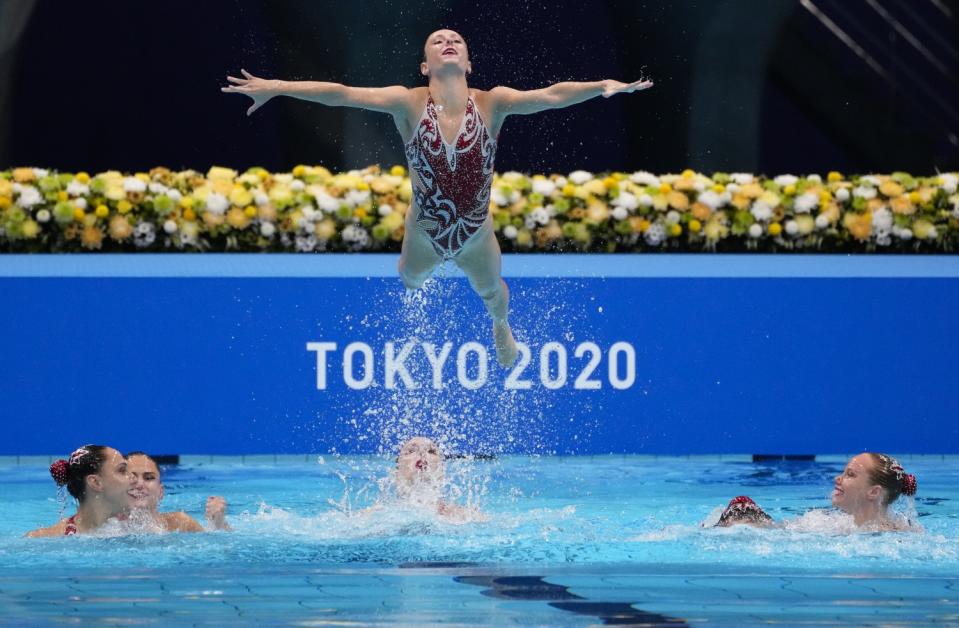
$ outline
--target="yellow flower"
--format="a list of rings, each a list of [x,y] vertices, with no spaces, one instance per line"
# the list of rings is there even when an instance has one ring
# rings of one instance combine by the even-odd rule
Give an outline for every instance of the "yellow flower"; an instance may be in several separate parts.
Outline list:
[[[24,238],[29,239],[34,239],[39,234],[40,228],[39,224],[35,221],[31,219],[26,219],[21,226],[21,231]]]
[[[244,229],[249,225],[250,221],[244,211],[236,207],[233,207],[227,212],[226,221],[229,225],[236,229]]]
[[[918,204],[922,202],[922,198],[919,191],[913,191],[909,193],[908,198],[909,201],[914,204]]]
[[[292,172],[293,176],[298,178],[303,177],[306,172],[306,166],[302,165],[298,165],[293,168]]]
[[[195,201],[191,196],[186,196],[181,198],[179,203],[181,207],[187,209],[191,209],[194,205]]]
[[[717,183],[712,186],[712,189],[715,193],[720,194],[724,193],[726,189],[726,187],[722,184]]]
[[[314,228],[314,232],[318,239],[322,241],[327,241],[334,237],[336,233],[336,226],[332,219],[328,218],[316,224]]]
[[[682,231],[682,226],[677,223],[675,223],[670,225],[669,232],[670,237],[675,237],[681,235]]]
[[[659,187],[659,192],[664,195],[669,194],[673,190],[672,186],[668,183],[662,183]]]
[[[4,210],[9,208],[12,204],[12,199],[7,196],[0,196],[0,210]]]
[[[253,196],[246,188],[241,185],[232,186],[229,196],[232,205],[239,207],[244,207],[250,205],[253,200]]]
[[[96,207],[94,212],[97,217],[102,218],[106,218],[109,214],[109,208],[105,205],[100,204]]]
[[[83,220],[85,216],[85,213],[83,209],[78,208],[74,208],[73,217],[74,215],[74,220],[79,222]]]
[[[393,176],[398,176],[402,177],[406,175],[406,170],[403,166],[399,165],[394,165],[390,170],[390,174]]]
[[[237,171],[223,167],[214,166],[209,169],[206,178],[212,180],[228,180],[231,182],[238,175]]]
[[[865,241],[870,237],[872,229],[872,215],[869,211],[861,214],[857,213],[848,213],[843,216],[843,223],[847,230],[857,239],[861,241]]]
[[[701,231],[702,225],[700,221],[696,219],[691,219],[688,224],[689,231],[693,233],[697,233]]]
[[[276,220],[277,216],[277,212],[274,206],[267,204],[257,207],[257,213],[258,217],[262,220],[272,222]]]
[[[117,207],[117,211],[121,214],[125,214],[129,212],[133,207],[132,203],[131,203],[125,199],[118,201]]]
[[[915,236],[920,239],[927,239],[934,226],[932,223],[924,219],[919,219],[913,224],[912,229]]]
[[[118,241],[122,241],[130,237],[133,232],[133,228],[127,220],[127,219],[120,215],[116,215],[110,220],[108,228],[109,234],[112,239]]]
[[[90,180],[90,175],[87,173],[82,171],[76,174],[75,178],[79,183],[83,184],[87,184]]]
[[[106,191],[104,194],[105,197],[110,200],[119,201],[126,198],[126,192],[122,185],[108,184]]]
[[[777,222],[772,222],[768,227],[768,233],[772,236],[777,236],[781,234],[782,228],[781,224]]]
[[[694,177],[696,173],[691,169],[685,169],[681,174],[682,177],[687,179],[692,178]]]
[[[256,218],[257,214],[257,208],[251,205],[247,205],[243,210],[245,215],[249,218]]]
[[[575,195],[576,190],[576,186],[572,183],[568,183],[562,187],[562,194],[567,197],[571,197]]]
[[[654,209],[661,212],[666,210],[669,206],[669,201],[667,196],[657,195],[652,197]]]
[[[367,217],[368,213],[365,208],[359,207],[354,210],[354,216],[361,220]]]
[[[190,221],[196,221],[196,215],[195,211],[191,208],[186,208],[183,212],[182,216],[185,220]]]
[[[608,220],[610,215],[609,209],[605,203],[597,201],[598,202],[591,203],[587,209],[586,215],[586,219],[597,224],[601,224]]]
[[[741,187],[738,193],[750,199],[759,197],[764,193],[764,189],[757,183],[753,182],[742,186]]]
[[[134,177],[139,180],[145,183],[149,184],[151,181],[150,176],[146,173],[141,173],[135,173]]]
[[[880,185],[879,189],[880,193],[887,197],[896,197],[901,196],[904,192],[904,188],[896,182],[892,180],[887,180]]]
[[[704,228],[704,234],[708,240],[717,241],[727,236],[729,231],[728,227],[719,220],[715,219],[708,221]]]
[[[797,224],[799,233],[805,235],[811,234],[815,227],[815,221],[813,217],[807,214],[802,214],[795,217],[795,220]]]
[[[60,201],[65,201],[69,199],[69,196],[66,191],[60,190],[57,194],[57,200]]]
[[[759,196],[758,201],[763,203],[767,205],[772,208],[776,207],[780,204],[781,200],[779,196],[773,192],[767,191]]]
[[[682,192],[675,191],[667,194],[667,199],[669,206],[681,211],[685,211],[689,206],[689,198]]]
[[[592,195],[601,196],[607,193],[607,186],[603,180],[593,179],[583,184],[582,189]]]
[[[15,182],[22,183],[27,183],[32,181],[36,178],[33,169],[34,168],[17,168],[13,170],[13,177]]]
[[[788,196],[793,196],[795,195],[797,190],[795,185],[787,185],[783,190],[784,194]]]
[[[532,242],[532,236],[529,230],[523,229],[517,232],[516,243],[521,246],[529,246]]]
[[[101,248],[104,234],[102,230],[95,226],[89,226],[84,228],[81,234],[81,243],[83,247],[92,250]]]
[[[827,182],[833,183],[841,181],[843,178],[842,174],[836,171],[830,171],[827,176]]]
[[[827,190],[824,190],[819,193],[820,205],[826,205],[831,201],[833,197],[831,192]]]

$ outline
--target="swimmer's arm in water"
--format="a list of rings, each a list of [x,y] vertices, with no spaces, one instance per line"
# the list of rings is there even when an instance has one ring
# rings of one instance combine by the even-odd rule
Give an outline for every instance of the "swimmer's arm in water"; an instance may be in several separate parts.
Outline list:
[[[248,116],[275,96],[286,96],[330,106],[346,106],[394,114],[400,114],[406,111],[409,89],[401,86],[392,86],[379,88],[353,87],[331,82],[301,81],[289,81],[266,79],[254,76],[242,69],[243,78],[228,76],[227,79],[232,85],[220,88],[223,93],[238,93],[248,95],[254,102],[247,111]]]
[[[227,504],[224,498],[219,496],[211,496],[207,498],[205,515],[209,529],[215,530],[232,531],[231,527],[225,519]]]
[[[62,520],[50,526],[33,530],[28,532],[23,535],[27,538],[39,538],[64,536],[66,528],[66,519],[62,519]]]
[[[160,514],[165,529],[170,532],[203,532],[204,529],[200,523],[184,512],[183,511],[163,513]]]
[[[547,110],[567,107],[599,96],[608,97],[621,93],[630,93],[651,88],[653,85],[652,81],[641,79],[631,83],[609,80],[590,82],[562,82],[540,89],[524,91],[501,86],[493,88],[489,93],[493,110],[500,116],[532,114]]]

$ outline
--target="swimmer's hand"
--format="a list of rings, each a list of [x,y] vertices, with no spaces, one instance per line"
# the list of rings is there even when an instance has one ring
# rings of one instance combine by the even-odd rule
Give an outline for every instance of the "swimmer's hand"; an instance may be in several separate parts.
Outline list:
[[[219,496],[209,496],[206,502],[206,518],[209,528],[217,530],[231,530],[231,528],[225,519],[227,504],[224,498]]]
[[[247,111],[248,116],[262,106],[272,98],[281,94],[276,81],[256,77],[241,68],[241,72],[245,78],[240,78],[227,75],[227,79],[232,85],[226,87],[222,87],[221,91],[225,93],[238,93],[247,95],[253,100],[253,104]]]
[[[625,83],[613,80],[606,80],[602,81],[603,92],[602,95],[605,99],[620,93],[631,93],[648,89],[654,86],[652,81],[645,79],[641,79],[631,83]]]

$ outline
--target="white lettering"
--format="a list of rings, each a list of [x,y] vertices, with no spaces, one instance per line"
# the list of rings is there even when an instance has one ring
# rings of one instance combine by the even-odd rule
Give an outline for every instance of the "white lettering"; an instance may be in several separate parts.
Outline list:
[[[597,390],[601,388],[601,380],[590,379],[589,376],[593,373],[600,363],[601,359],[601,349],[597,344],[587,341],[578,345],[574,354],[576,358],[582,358],[587,351],[591,354],[590,359],[585,368],[576,379],[574,383],[574,388],[582,390]]]
[[[488,373],[488,354],[484,345],[472,341],[463,344],[459,349],[457,355],[457,375],[460,385],[470,390],[475,390],[480,388],[486,384]],[[469,379],[467,371],[467,354],[471,352],[476,353],[478,362],[477,367],[477,375],[475,379]]]
[[[452,342],[447,342],[443,344],[442,349],[438,357],[436,354],[436,347],[431,343],[424,342],[422,345],[427,358],[432,368],[432,382],[433,388],[439,390],[443,388],[442,372],[446,361],[451,353],[452,347]]]
[[[555,390],[564,386],[567,380],[567,353],[565,347],[561,344],[557,342],[548,342],[541,347],[540,354],[540,380],[544,387],[551,390]],[[550,371],[550,354],[555,354],[557,359],[556,372],[556,378],[552,377]]]
[[[532,380],[520,380],[519,378],[531,361],[532,354],[528,345],[524,343],[520,342],[516,344],[519,351],[518,360],[504,382],[504,387],[509,390],[529,390],[532,386]]]
[[[327,385],[327,365],[326,354],[330,351],[335,351],[337,346],[335,342],[307,342],[306,347],[307,351],[316,351],[316,390],[325,390]]]
[[[632,386],[635,381],[635,350],[632,345],[626,342],[621,341],[613,344],[610,349],[608,357],[608,365],[610,382],[613,387],[620,390],[626,389]],[[626,362],[626,376],[622,378],[619,376],[618,353],[624,353]]]
[[[412,378],[404,363],[409,356],[414,346],[413,342],[408,342],[404,344],[398,355],[395,353],[393,341],[385,343],[385,386],[388,390],[396,388],[396,376],[398,375],[407,389],[417,389],[419,386]]]
[[[374,377],[374,373],[373,364],[374,360],[372,350],[368,344],[360,342],[353,342],[346,346],[343,355],[343,372],[344,380],[348,387],[355,390],[360,390],[368,388],[372,384]],[[358,352],[361,353],[363,358],[363,378],[359,380],[355,378],[353,370],[353,355]]]

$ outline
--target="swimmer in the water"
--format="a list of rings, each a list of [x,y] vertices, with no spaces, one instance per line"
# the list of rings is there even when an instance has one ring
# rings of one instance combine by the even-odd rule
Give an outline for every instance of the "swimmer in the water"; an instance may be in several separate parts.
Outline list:
[[[475,508],[461,506],[447,501],[443,495],[446,485],[444,457],[439,447],[432,439],[420,436],[408,439],[400,447],[393,476],[396,502],[394,504],[438,515],[445,520],[452,523],[465,523],[473,521],[487,521],[489,517]],[[368,513],[380,510],[392,504],[387,500],[361,512]]]
[[[27,537],[50,537],[88,534],[97,530],[110,521],[125,516],[129,508],[128,492],[132,485],[132,478],[127,467],[127,462],[117,449],[99,445],[86,445],[75,450],[67,460],[58,460],[50,466],[50,473],[58,487],[65,487],[77,503],[77,512],[53,525],[28,532]]]
[[[165,531],[172,532],[203,532],[205,527],[185,512],[159,512],[158,508],[165,494],[159,467],[154,459],[144,452],[137,451],[127,454],[128,470],[132,477],[132,484],[128,492],[131,511],[130,518],[133,523],[149,523]],[[206,517],[208,529],[227,530],[231,529],[225,518],[227,505],[225,500],[218,496],[209,496],[206,502]]]
[[[508,320],[509,291],[501,276],[501,251],[495,236],[489,208],[494,161],[500,129],[507,117],[567,107],[599,96],[607,97],[652,88],[652,81],[640,80],[631,83],[609,80],[590,82],[562,82],[540,89],[525,91],[500,86],[487,91],[468,88],[467,77],[473,71],[465,41],[457,32],[441,28],[426,39],[420,73],[428,79],[428,87],[355,88],[328,82],[265,80],[242,70],[243,78],[227,76],[230,86],[221,88],[224,92],[245,94],[254,101],[246,113],[251,114],[275,96],[287,96],[328,105],[354,107],[391,114],[403,140],[414,192],[413,205],[407,214],[398,272],[407,289],[418,289],[442,261],[450,258],[462,269],[492,318],[494,343],[498,362],[505,367],[512,365],[519,353]]]
[[[890,516],[887,508],[902,495],[913,496],[917,489],[917,481],[914,475],[906,473],[901,465],[893,458],[885,454],[867,452],[856,456],[849,460],[842,473],[836,476],[831,499],[833,506],[852,516],[856,527],[884,531],[916,530],[920,529],[908,521]],[[717,526],[725,527],[740,524],[752,525],[758,527],[771,527],[776,525],[772,518],[748,497],[740,496],[731,501],[720,517]]]

